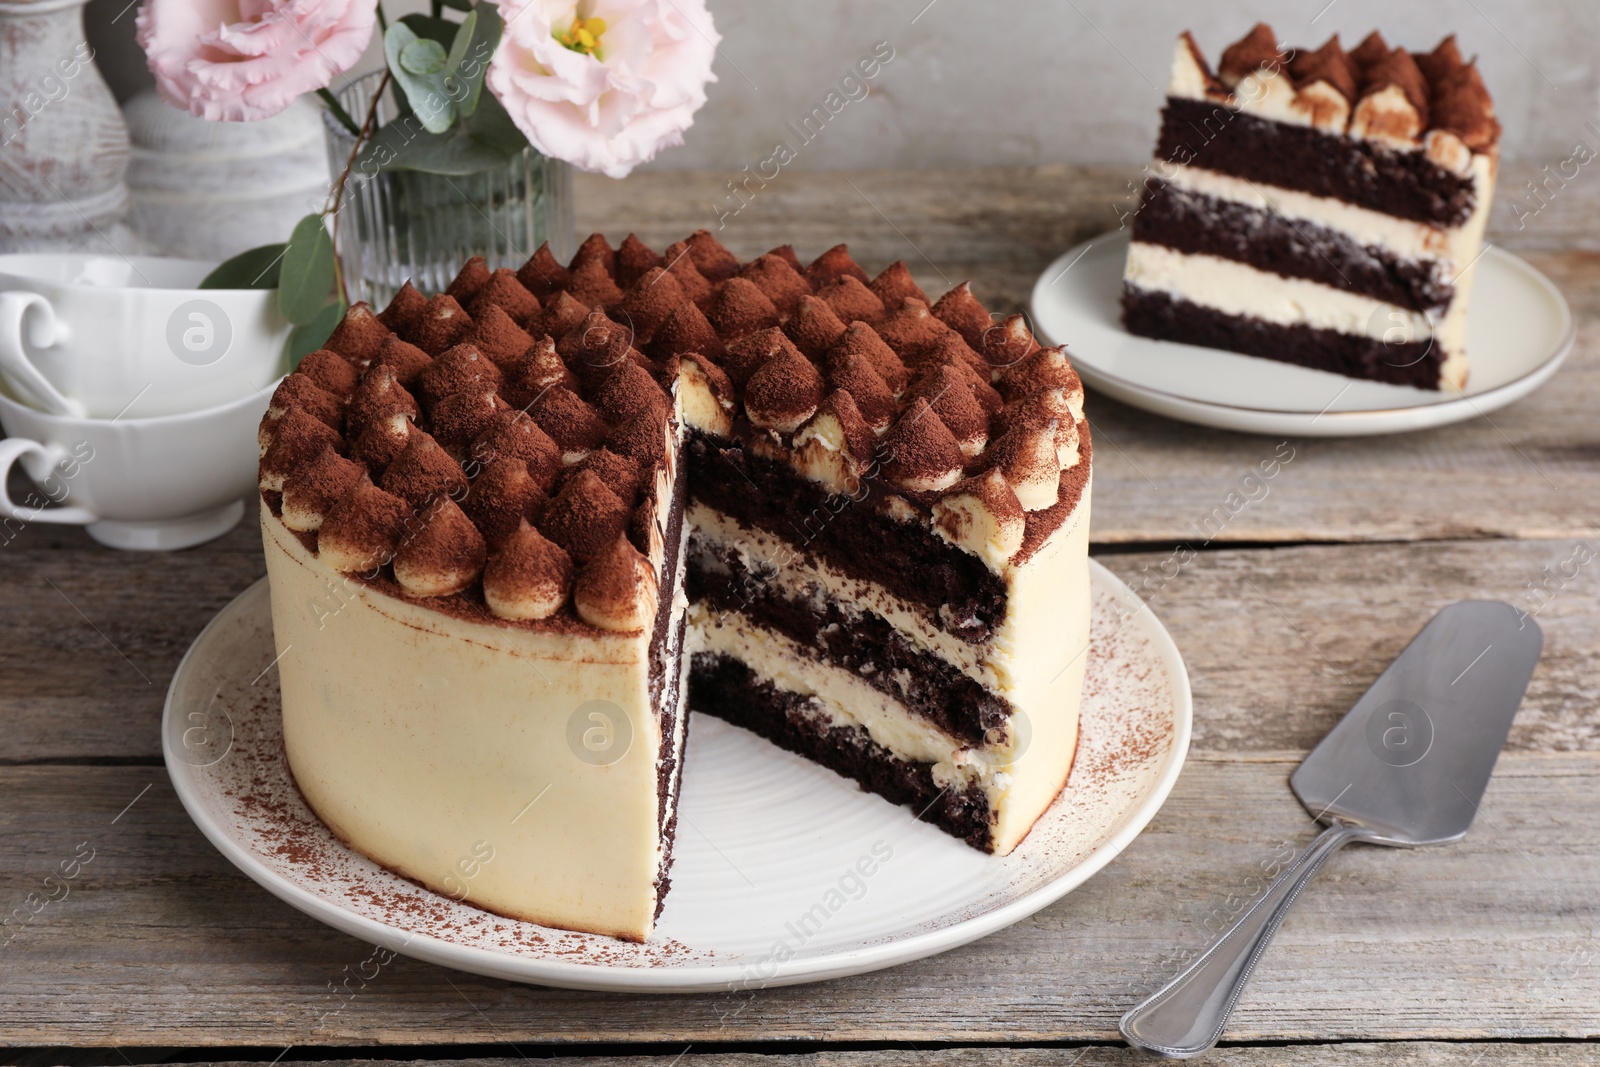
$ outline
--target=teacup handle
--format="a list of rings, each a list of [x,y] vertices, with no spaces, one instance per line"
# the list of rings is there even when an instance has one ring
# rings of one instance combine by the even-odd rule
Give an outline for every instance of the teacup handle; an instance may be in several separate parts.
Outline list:
[[[10,499],[6,486],[11,467],[20,459],[31,454],[39,456],[35,469],[48,471],[69,454],[69,450],[59,445],[47,445],[29,439],[12,437],[0,440],[0,515],[24,523],[36,522],[53,524],[86,525],[99,521],[99,516],[82,506],[28,508],[19,506]]]
[[[80,402],[65,396],[32,364],[25,353],[23,332],[29,310],[37,308],[39,313],[27,339],[37,348],[53,346],[64,339],[65,329],[58,320],[50,303],[40,294],[24,291],[8,291],[0,294],[0,371],[20,390],[49,413],[79,418],[85,417],[86,411]]]

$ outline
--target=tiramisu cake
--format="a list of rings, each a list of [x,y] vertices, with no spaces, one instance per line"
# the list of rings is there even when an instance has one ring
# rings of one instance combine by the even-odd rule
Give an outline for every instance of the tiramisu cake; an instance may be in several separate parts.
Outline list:
[[[517,272],[470,261],[446,292],[429,298],[407,287],[380,313],[357,303],[327,343],[281,385],[261,427],[261,498],[288,760],[305,799],[338,836],[377,862],[438,890],[512,917],[637,940],[648,937],[666,892],[688,706],[747,728],[852,780],[978,849],[1002,855],[1014,848],[1061,789],[1073,761],[1087,638],[1090,451],[1079,380],[1060,349],[1040,348],[1019,315],[996,322],[963,284],[932,302],[900,263],[870,278],[839,245],[805,267],[787,245],[743,264],[704,230],[658,254],[632,236],[616,250],[596,234],[565,267],[543,249]]]
[[[1312,53],[1285,49],[1265,24],[1225,50],[1214,73],[1189,33],[1179,38],[1154,162],[1133,225],[1123,289],[1123,320],[1133,334],[1243,352],[1353,377],[1429,389],[1460,389],[1467,379],[1466,314],[1474,266],[1480,254],[1497,168],[1500,128],[1475,63],[1464,61],[1452,35],[1426,55],[1390,47],[1376,31],[1347,54],[1336,35]]]

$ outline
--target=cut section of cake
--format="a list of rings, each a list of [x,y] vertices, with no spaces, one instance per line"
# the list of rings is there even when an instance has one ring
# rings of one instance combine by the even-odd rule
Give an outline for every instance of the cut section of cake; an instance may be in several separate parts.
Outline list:
[[[976,348],[915,297],[875,322],[846,326],[817,299],[788,333],[770,329],[733,342],[729,368],[756,352],[776,351],[722,420],[690,417],[687,443],[692,706],[752,730],[885,796],[979,849],[1004,854],[1013,849],[1063,786],[1072,762],[1087,635],[1088,440],[1078,379],[1058,349],[1034,351],[1007,369],[997,392],[984,377],[1021,354],[999,344],[1000,330]],[[804,387],[769,392],[766,370],[787,365],[810,371],[784,376]],[[814,369],[792,340],[813,344],[820,363]]]
[[[977,848],[1002,855],[1014,848],[1064,785],[1073,761],[1087,647],[1090,448],[1081,384],[1061,350],[1041,348],[1019,315],[996,322],[964,284],[931,303],[901,263],[870,278],[839,245],[805,267],[786,246],[743,264],[704,231],[657,254],[633,236],[616,251],[597,234],[563,267],[543,248],[516,273],[470,262],[444,294],[428,298],[407,287],[379,314],[358,303],[326,344],[281,385],[261,426],[261,503],[289,765],[307,802],[339,837],[375,861],[439,891],[515,918],[636,940],[648,937],[666,897],[689,707],[731,721],[832,770]]]
[[[1123,321],[1134,334],[1226,349],[1359,378],[1429,389],[1461,389],[1467,380],[1466,315],[1498,165],[1499,124],[1475,63],[1464,61],[1451,35],[1426,55],[1390,47],[1376,31],[1348,54],[1335,36],[1311,53],[1285,48],[1264,23],[1226,49],[1214,73],[1189,33],[1179,37],[1156,152],[1133,224],[1123,288]]]

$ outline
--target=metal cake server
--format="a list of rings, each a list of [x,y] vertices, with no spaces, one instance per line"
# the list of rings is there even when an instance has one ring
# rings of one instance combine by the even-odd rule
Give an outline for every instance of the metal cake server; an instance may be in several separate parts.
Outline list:
[[[1189,1058],[1212,1049],[1263,951],[1302,890],[1331,855],[1351,841],[1405,847],[1450,843],[1466,835],[1541,651],[1543,633],[1531,617],[1500,601],[1463,601],[1439,611],[1289,778],[1293,792],[1325,829],[1216,943],[1167,985],[1121,1018],[1120,1030],[1131,1046],[1170,1057]]]

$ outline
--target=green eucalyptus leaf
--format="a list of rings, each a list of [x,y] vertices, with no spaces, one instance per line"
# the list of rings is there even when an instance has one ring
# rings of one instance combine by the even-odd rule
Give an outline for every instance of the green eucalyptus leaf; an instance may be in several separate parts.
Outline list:
[[[417,118],[430,133],[441,134],[449,130],[456,120],[456,107],[446,87],[446,75],[440,74],[423,78],[397,77],[405,91],[409,105]]]
[[[340,298],[324,305],[309,321],[292,328],[285,345],[285,361],[291,373],[305,356],[323,347],[344,316],[348,305]]]
[[[467,106],[467,98],[473,95],[474,87],[461,77],[459,69],[470,45],[479,19],[477,11],[469,13],[458,28],[447,58],[448,70],[444,88],[453,102],[458,115],[464,118],[470,114],[471,108]]]
[[[383,41],[386,61],[392,72],[400,69],[400,56],[405,48],[420,39],[418,34],[413,30],[408,22],[403,20],[399,23],[394,24],[385,32]]]
[[[400,66],[406,73],[421,76],[428,76],[442,73],[447,69],[448,59],[444,46],[438,42],[424,38],[419,38],[404,46],[399,53]]]
[[[312,321],[322,309],[335,282],[334,255],[332,240],[320,214],[310,214],[301,219],[295,227],[284,253],[280,268],[279,307],[286,318],[298,325],[304,325]]]
[[[405,58],[408,50],[417,55],[418,42],[423,40],[405,21],[391,25],[384,37],[385,55],[391,73],[417,118],[430,133],[442,133],[449,129],[456,117],[455,103],[445,89],[446,72],[443,67],[433,74],[417,74],[407,68]],[[434,48],[444,50],[437,42],[431,42]]]
[[[447,62],[452,71],[459,66],[469,45],[479,18],[477,11],[471,11],[457,28],[450,46]]]
[[[449,20],[419,13],[406,16],[399,20],[420,38],[432,40],[448,48],[453,41],[458,23]],[[411,114],[411,108],[404,92],[398,89],[394,93],[398,106],[398,114],[403,117]],[[385,44],[387,44],[387,29],[385,29]]]
[[[485,95],[466,124],[469,134],[474,141],[498,152],[507,162],[530,146],[525,135],[515,124],[497,97],[491,93]]]
[[[444,6],[464,11],[471,10],[473,6],[473,0],[441,0]]]
[[[201,281],[199,289],[270,289],[278,287],[280,266],[286,247],[283,242],[250,249],[222,262]]]
[[[504,27],[503,22],[495,7],[485,4],[478,7],[463,23],[451,50],[451,74],[460,81],[459,97],[456,102],[457,111],[464,118],[473,114],[479,102],[488,65],[499,43]]]
[[[529,145],[527,140],[493,94],[485,94],[473,115],[442,135],[427,132],[416,117],[402,116],[380,127],[364,146],[356,164],[354,179],[365,180],[387,170],[408,170],[455,176],[469,175],[505,166]]]

